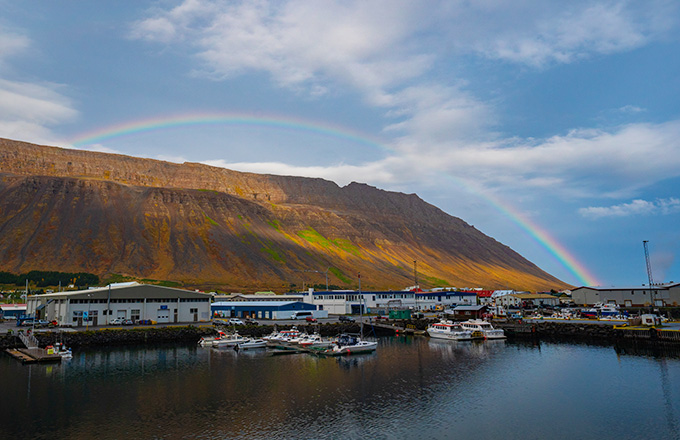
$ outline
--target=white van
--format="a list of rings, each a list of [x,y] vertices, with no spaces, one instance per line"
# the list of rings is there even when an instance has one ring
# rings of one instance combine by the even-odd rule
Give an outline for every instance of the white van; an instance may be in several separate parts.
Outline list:
[[[309,311],[297,311],[299,312],[294,312],[291,318],[292,319],[305,319],[308,317],[313,317],[313,312]]]

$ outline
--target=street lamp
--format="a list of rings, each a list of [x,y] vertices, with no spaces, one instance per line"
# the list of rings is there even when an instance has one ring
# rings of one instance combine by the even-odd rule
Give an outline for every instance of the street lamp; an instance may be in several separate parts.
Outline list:
[[[86,319],[86,330],[90,329],[89,328],[89,324],[91,307],[91,294],[88,293],[87,295],[88,299],[88,311]]]

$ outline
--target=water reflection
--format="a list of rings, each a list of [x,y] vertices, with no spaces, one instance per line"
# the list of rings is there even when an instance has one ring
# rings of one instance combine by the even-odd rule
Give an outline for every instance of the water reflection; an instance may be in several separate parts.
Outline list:
[[[0,374],[7,379],[4,393],[17,398],[2,401],[3,434],[10,438],[85,439],[96,433],[96,438],[377,438],[599,438],[603,439],[642,438],[652,432],[659,438],[678,438],[677,408],[680,404],[680,390],[672,385],[680,381],[680,359],[665,353],[635,355],[633,349],[570,344],[497,341],[450,342],[417,338],[381,338],[376,353],[328,358],[307,355],[271,356],[265,351],[201,348],[194,346],[95,350],[76,353],[71,361],[52,366],[24,366],[6,356],[0,359]]]

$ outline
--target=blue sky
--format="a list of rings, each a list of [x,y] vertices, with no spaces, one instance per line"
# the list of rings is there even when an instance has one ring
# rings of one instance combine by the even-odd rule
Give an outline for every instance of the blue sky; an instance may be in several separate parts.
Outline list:
[[[385,189],[412,193],[475,226],[568,283],[583,285],[583,274],[565,262],[567,252],[602,285],[637,285],[647,282],[642,240],[649,240],[655,281],[680,281],[680,44],[680,4],[675,1],[342,1],[226,1],[46,2],[0,0],[0,137],[67,147],[86,134],[134,122],[210,114],[293,120],[302,125],[325,127],[366,139],[362,141],[301,129],[241,124],[183,125],[105,139],[78,147],[179,162],[194,161],[244,171],[322,177],[344,185],[354,180]],[[541,229],[559,246],[548,247],[534,232]]]

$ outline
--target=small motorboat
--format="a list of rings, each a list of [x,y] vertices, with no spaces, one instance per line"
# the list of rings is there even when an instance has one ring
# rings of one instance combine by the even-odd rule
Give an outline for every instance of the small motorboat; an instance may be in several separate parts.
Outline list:
[[[240,343],[246,342],[248,339],[238,334],[238,331],[232,334],[228,334],[221,338],[217,339],[212,342],[212,346],[217,348],[222,347],[232,347],[237,345]]]
[[[239,343],[234,346],[234,349],[239,350],[244,350],[255,349],[266,348],[267,344],[265,340],[260,338],[256,339],[251,338]]]

